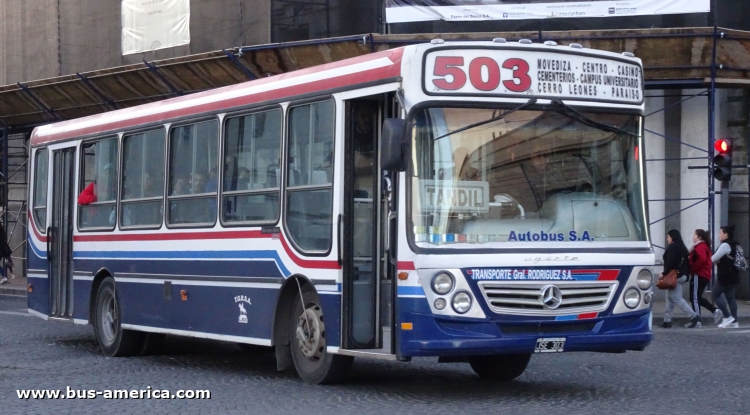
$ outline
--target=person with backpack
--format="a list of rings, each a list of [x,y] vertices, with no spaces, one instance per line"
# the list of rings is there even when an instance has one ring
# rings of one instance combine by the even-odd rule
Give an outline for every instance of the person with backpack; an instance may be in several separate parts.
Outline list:
[[[673,270],[677,270],[677,283],[675,287],[667,290],[666,307],[662,328],[669,328],[673,327],[672,316],[675,304],[690,317],[690,321],[686,327],[695,328],[700,321],[700,317],[690,306],[683,297],[682,285],[688,281],[689,268],[688,251],[683,241],[679,231],[672,229],[667,234],[667,244],[663,257],[664,265],[663,276]]]
[[[739,328],[737,317],[737,306],[735,298],[735,290],[740,281],[739,278],[739,271],[747,268],[742,249],[734,239],[734,226],[721,226],[718,239],[722,242],[712,257],[712,262],[717,263],[717,280],[712,289],[712,295],[716,303],[722,312],[723,317],[719,323],[719,318],[715,318],[715,322],[721,328]]]
[[[710,237],[706,231],[702,229],[696,229],[692,238],[694,244],[689,257],[691,279],[690,284],[690,301],[696,313],[700,314],[700,306],[711,312],[717,321],[721,318],[722,312],[709,301],[703,297],[703,293],[710,283],[712,278],[711,243]],[[699,328],[702,323],[698,323]]]
[[[1,222],[0,224],[0,259],[4,259],[5,261],[0,267],[0,285],[8,283],[8,279],[6,276],[6,270],[11,276],[11,278],[14,278],[12,271],[13,266],[12,257],[11,259],[12,250],[7,242],[7,236],[4,228]]]

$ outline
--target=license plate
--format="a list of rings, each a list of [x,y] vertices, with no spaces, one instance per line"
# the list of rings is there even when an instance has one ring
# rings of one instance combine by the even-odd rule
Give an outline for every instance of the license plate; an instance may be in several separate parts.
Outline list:
[[[534,352],[537,353],[550,353],[563,352],[566,338],[541,338],[537,339]]]

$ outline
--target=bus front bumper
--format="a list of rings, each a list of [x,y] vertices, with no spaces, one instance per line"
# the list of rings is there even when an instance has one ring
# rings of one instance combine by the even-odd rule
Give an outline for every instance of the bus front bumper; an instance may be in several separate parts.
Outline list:
[[[536,321],[504,323],[499,321],[447,318],[432,315],[410,312],[402,313],[403,322],[410,321],[412,330],[400,330],[399,347],[401,356],[457,356],[534,353],[538,339],[565,338],[564,352],[584,351],[617,353],[632,350],[642,350],[652,342],[650,309],[639,312],[580,321],[573,324],[562,322],[542,322]]]

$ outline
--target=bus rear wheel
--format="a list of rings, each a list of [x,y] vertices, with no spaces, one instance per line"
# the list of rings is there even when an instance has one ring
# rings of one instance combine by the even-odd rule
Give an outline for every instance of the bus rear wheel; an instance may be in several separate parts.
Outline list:
[[[290,345],[292,358],[296,370],[301,379],[308,383],[315,384],[329,384],[339,382],[345,378],[348,373],[353,360],[353,357],[332,354],[327,351],[325,325],[322,310],[319,304],[305,295],[304,306],[300,297],[296,296],[291,314],[290,329]]]
[[[519,377],[525,370],[530,360],[531,354],[509,354],[507,355],[477,356],[470,356],[468,359],[471,367],[477,375],[483,379],[498,381],[510,381]]]
[[[114,281],[111,277],[107,277],[102,281],[97,292],[96,301],[94,324],[97,340],[101,349],[105,355],[110,357],[119,356],[130,356],[140,353],[143,346],[145,333],[122,329],[120,315],[121,308],[115,293],[115,286]]]

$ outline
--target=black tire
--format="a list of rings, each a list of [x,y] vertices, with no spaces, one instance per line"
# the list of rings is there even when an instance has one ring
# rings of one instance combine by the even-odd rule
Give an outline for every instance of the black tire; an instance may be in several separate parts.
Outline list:
[[[326,348],[325,326],[321,308],[312,295],[305,293],[304,310],[299,295],[295,295],[295,301],[290,315],[289,336],[292,359],[296,370],[301,379],[310,384],[331,384],[339,382],[346,378],[353,361],[353,357],[333,354],[329,353]],[[297,334],[298,328],[302,330],[301,334],[309,337],[307,341],[299,339]]]
[[[115,292],[115,286],[114,281],[111,277],[107,277],[102,281],[97,292],[94,325],[96,333],[96,338],[102,351],[105,355],[110,357],[121,356],[132,356],[141,352],[144,343],[145,333],[129,330],[121,329],[120,312],[121,308]]]
[[[525,370],[531,358],[531,354],[509,354],[507,355],[477,356],[470,356],[469,361],[470,365],[476,374],[483,379],[498,381],[510,381],[519,377]]]

